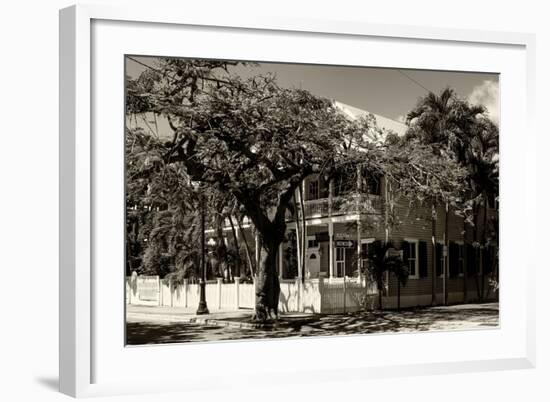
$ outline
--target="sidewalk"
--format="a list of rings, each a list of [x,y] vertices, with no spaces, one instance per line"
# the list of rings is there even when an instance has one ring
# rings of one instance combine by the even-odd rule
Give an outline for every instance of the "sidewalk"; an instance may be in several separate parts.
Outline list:
[[[278,322],[270,325],[257,324],[251,321],[252,310],[226,311],[215,310],[212,314],[196,316],[195,309],[160,307],[127,306],[127,334],[128,344],[133,345],[152,343],[163,343],[273,338],[307,336],[352,335],[364,334],[485,329],[494,329],[499,327],[499,303],[481,303],[464,305],[431,307],[398,311],[383,311],[361,312],[347,314],[319,315],[303,313],[291,313],[281,314]]]
[[[207,325],[227,326],[237,328],[257,329],[266,327],[266,324],[248,322],[253,313],[253,309],[227,310],[216,310],[204,315],[196,315],[196,308],[171,307],[161,306],[146,306],[126,305],[126,312],[127,320],[136,321],[168,322],[177,323],[193,323]],[[310,317],[315,315],[304,313],[289,313],[282,315],[285,319]]]

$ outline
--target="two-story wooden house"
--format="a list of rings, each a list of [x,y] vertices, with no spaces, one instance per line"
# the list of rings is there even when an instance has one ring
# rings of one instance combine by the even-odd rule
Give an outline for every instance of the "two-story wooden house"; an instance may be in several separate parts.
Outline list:
[[[287,214],[287,239],[279,249],[278,270],[281,281],[315,281],[320,279],[327,284],[343,283],[345,277],[351,283],[364,284],[373,292],[367,273],[367,254],[369,245],[376,241],[391,241],[397,252],[401,254],[409,269],[409,277],[406,285],[399,288],[395,277],[387,275],[383,301],[384,307],[395,307],[397,303],[397,293],[400,292],[401,307],[421,306],[444,303],[446,293],[448,303],[495,299],[498,295],[491,286],[491,279],[496,279],[497,249],[495,244],[482,251],[474,245],[480,241],[484,215],[478,214],[478,231],[450,210],[448,222],[449,247],[444,247],[445,211],[443,206],[438,206],[435,227],[436,238],[432,237],[432,213],[430,208],[412,208],[406,200],[396,199],[392,216],[398,217],[389,225],[385,199],[387,195],[385,178],[371,176],[354,184],[346,178],[336,178],[328,179],[319,175],[311,175],[302,184],[305,217]],[[407,126],[398,122],[375,115],[378,125],[402,136]],[[301,249],[298,234],[305,220],[305,265],[300,271]],[[351,118],[355,118],[367,112],[339,103],[339,107]],[[494,206],[490,203],[485,221],[495,222],[496,214]],[[447,275],[443,277],[445,258],[447,258]],[[250,242],[255,243],[252,236]]]

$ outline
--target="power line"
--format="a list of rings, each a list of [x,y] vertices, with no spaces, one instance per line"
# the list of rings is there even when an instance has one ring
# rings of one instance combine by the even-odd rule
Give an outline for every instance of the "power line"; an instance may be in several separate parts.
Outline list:
[[[395,69],[397,71],[417,85],[423,89],[428,92],[432,92],[432,91],[410,76],[399,69]],[[157,72],[161,72],[160,70],[147,64],[140,61],[130,56],[127,56],[128,59],[138,64]],[[403,124],[403,122],[384,116],[382,116],[390,120],[400,124]],[[300,81],[300,89],[302,86],[302,81]],[[171,77],[169,78],[173,78],[175,77]]]
[[[396,71],[397,71],[407,78],[420,87],[428,92],[434,92],[432,91],[410,76],[399,69],[396,69]]]

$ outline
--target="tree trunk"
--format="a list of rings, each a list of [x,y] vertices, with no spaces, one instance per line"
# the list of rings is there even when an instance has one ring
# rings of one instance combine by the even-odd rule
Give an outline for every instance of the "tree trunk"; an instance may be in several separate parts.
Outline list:
[[[401,286],[400,281],[398,276],[397,279],[397,311],[400,311],[400,300]]]
[[[249,267],[251,275],[251,277],[254,277],[254,269],[252,261],[251,253],[250,248],[243,229],[239,219],[237,219],[237,224],[242,237],[243,237],[243,241],[245,245],[246,254]]]
[[[227,249],[224,238],[223,233],[223,229],[224,217],[219,210],[216,214],[215,222],[216,232],[216,244],[215,251],[217,262],[214,267],[214,275],[217,277],[223,277],[224,279],[228,279],[226,274],[227,262]]]
[[[256,271],[257,271],[259,266],[260,266],[262,258],[262,247],[263,249],[262,243],[262,239],[257,229],[255,231],[255,263]]]
[[[484,214],[483,221],[482,238],[483,246],[481,249],[480,257],[481,273],[481,297],[482,295],[481,301],[485,300],[484,299],[485,281],[485,272],[486,268],[484,266],[484,256],[487,252],[486,225],[487,227],[487,212],[488,202],[487,197],[484,193],[483,202]]]
[[[474,225],[474,240],[478,245],[477,251],[474,247],[475,256],[475,260],[474,258],[476,269],[475,280],[476,286],[476,290],[478,298],[478,301],[480,301],[482,297],[480,292],[479,277],[479,270],[481,262],[480,255],[481,252],[479,248],[480,241],[479,240],[479,226],[478,222],[479,206],[475,205],[473,213]]]
[[[384,244],[386,247],[389,242],[390,236],[390,231],[389,214],[392,209],[392,203],[390,199],[391,195],[390,181],[386,179],[384,188],[385,188],[384,194],[385,206],[384,211],[385,215],[384,219],[385,239]],[[390,280],[389,273],[387,273],[387,286],[382,286],[385,293],[385,296],[389,298],[390,292]],[[382,310],[382,299],[380,295],[380,310]],[[384,284],[382,275],[382,285]],[[381,290],[379,290],[379,295],[381,294]]]
[[[492,259],[491,272],[491,278],[492,284],[491,284],[493,291],[494,289],[496,299],[498,300],[498,287],[499,283],[497,282],[498,280],[498,259],[496,255],[493,255],[491,261]],[[487,297],[488,299],[491,288],[489,285],[486,292],[486,299]]]
[[[303,243],[302,242],[302,234],[301,221],[300,217],[298,204],[297,199],[298,194],[297,194],[299,190],[296,190],[295,197],[293,197],[294,209],[294,220],[296,228],[296,240],[297,254],[296,258],[297,264],[297,271],[298,271],[297,275],[300,279],[302,276],[303,269],[302,262],[302,255],[304,254],[304,250],[302,248]]]
[[[378,292],[379,304],[379,310],[383,311],[382,299],[382,295],[384,288],[382,280],[379,280]]]
[[[241,267],[240,246],[240,245],[235,227],[233,221],[232,215],[228,215],[228,217],[230,224],[233,238],[235,245],[236,252],[235,267],[235,272],[233,273],[233,277],[235,277],[240,278],[241,274],[240,265]]]
[[[432,242],[432,262],[431,266],[432,280],[432,297],[431,304],[432,306],[436,305],[436,216],[437,212],[436,205],[432,204],[431,222],[432,230],[431,240]]]
[[[462,260],[463,282],[463,303],[467,303],[468,299],[467,298],[467,257],[466,253],[467,247],[467,228],[466,219],[463,219],[463,247],[462,254],[463,260]]]
[[[302,229],[301,238],[301,251],[302,249],[301,258],[301,267],[302,271],[300,276],[303,283],[305,275],[306,257],[306,240],[307,236],[306,217],[305,210],[304,195],[302,190],[302,186],[298,186],[298,192],[300,204],[301,216]]]
[[[448,305],[448,281],[447,281],[449,265],[449,240],[448,236],[449,228],[449,205],[450,204],[446,203],[445,208],[445,217],[444,240],[444,256],[443,283],[444,305]]]
[[[270,319],[278,317],[278,307],[280,291],[280,285],[278,276],[276,270],[276,263],[278,250],[282,240],[271,234],[267,234],[263,239],[263,247],[266,253],[261,253],[261,261],[257,270],[255,291],[256,295],[255,312],[253,319],[257,321],[264,322]]]

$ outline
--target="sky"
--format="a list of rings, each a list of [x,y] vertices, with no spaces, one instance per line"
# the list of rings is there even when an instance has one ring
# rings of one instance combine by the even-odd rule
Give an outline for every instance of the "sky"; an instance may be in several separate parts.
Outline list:
[[[274,73],[280,86],[290,88],[292,87],[306,89],[316,95],[339,101],[344,103],[394,120],[403,122],[406,115],[416,104],[419,98],[431,91],[437,93],[448,86],[454,89],[459,96],[475,104],[481,104],[487,108],[489,116],[495,123],[499,124],[499,74],[405,69],[317,65],[286,63],[262,63],[255,67],[239,66],[232,71],[243,76],[250,76],[269,72]],[[134,78],[147,68],[127,58],[127,75]],[[136,58],[146,64],[154,64],[154,58],[141,57]]]

